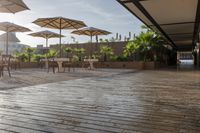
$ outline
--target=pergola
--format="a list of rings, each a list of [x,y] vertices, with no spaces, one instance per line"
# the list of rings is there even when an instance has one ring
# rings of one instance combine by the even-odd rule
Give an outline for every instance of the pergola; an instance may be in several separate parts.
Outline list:
[[[196,45],[197,42],[199,42],[200,20],[200,1],[198,0],[116,0],[123,6],[146,25],[155,31],[159,33],[168,40],[169,44],[172,47],[176,50],[181,51],[192,51]]]

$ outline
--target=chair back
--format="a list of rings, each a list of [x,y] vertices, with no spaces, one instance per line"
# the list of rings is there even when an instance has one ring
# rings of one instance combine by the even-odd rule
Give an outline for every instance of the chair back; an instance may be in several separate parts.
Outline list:
[[[48,63],[49,67],[56,66],[57,64],[57,63],[54,58],[48,58]]]
[[[4,65],[10,66],[10,63],[11,55],[2,55],[2,58],[1,63]]]

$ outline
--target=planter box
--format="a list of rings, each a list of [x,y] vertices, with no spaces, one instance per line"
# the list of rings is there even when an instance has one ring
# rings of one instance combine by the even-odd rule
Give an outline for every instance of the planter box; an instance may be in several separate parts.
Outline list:
[[[20,62],[20,67],[23,68],[38,68],[38,63],[34,62],[29,62],[31,63],[27,62]]]
[[[163,64],[158,62],[147,62],[139,61],[137,62],[98,62],[94,63],[94,66],[97,68],[109,68],[124,69],[132,69],[147,70],[151,70],[158,69],[162,67],[167,66]]]
[[[109,68],[124,69],[122,68],[127,69],[137,69],[141,70],[145,68],[145,63],[143,62],[97,62],[93,64],[95,65],[94,66],[97,68]]]
[[[94,65],[96,68],[105,68],[122,69],[130,69],[147,70],[151,70],[158,69],[165,66],[164,64],[157,62],[158,63],[153,62],[149,62],[137,61],[139,62],[135,61],[137,62],[95,62]],[[29,63],[27,62],[21,62],[20,65],[21,68],[38,68],[40,67],[38,63],[34,62]],[[75,65],[77,66],[75,67],[80,67],[82,66],[81,63],[79,63]]]
[[[157,63],[153,62],[144,62],[145,66],[144,64],[144,69],[147,70],[153,70],[157,68],[158,67]]]

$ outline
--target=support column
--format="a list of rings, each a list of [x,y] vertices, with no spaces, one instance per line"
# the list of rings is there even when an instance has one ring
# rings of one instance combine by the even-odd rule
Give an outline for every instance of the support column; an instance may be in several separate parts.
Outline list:
[[[177,61],[181,60],[180,59],[181,53],[179,52],[177,52]]]
[[[197,67],[200,67],[200,43],[198,42],[196,47],[197,55]]]

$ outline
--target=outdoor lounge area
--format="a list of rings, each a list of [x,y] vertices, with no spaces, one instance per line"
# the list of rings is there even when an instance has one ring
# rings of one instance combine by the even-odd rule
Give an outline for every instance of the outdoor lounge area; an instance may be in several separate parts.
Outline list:
[[[126,70],[112,69],[100,69],[87,76],[80,72],[77,74],[67,74],[69,78],[61,74],[50,74],[46,75],[46,72],[34,73],[39,70],[32,70],[28,69],[18,73],[17,75],[12,75],[15,77],[9,84],[13,84],[16,78],[16,82],[19,82],[20,74],[24,76],[31,73],[30,76],[25,77],[24,85],[30,87],[24,87],[15,89],[7,88],[1,89],[0,93],[1,97],[0,114],[1,119],[0,126],[0,132],[18,132],[25,133],[29,132],[40,133],[44,132],[53,133],[71,133],[75,132],[86,133],[100,133],[104,132],[129,133],[144,133],[148,132],[155,133],[200,133],[199,120],[199,97],[200,93],[199,88],[200,83],[199,81],[200,75],[199,71],[179,71],[173,70],[151,71]],[[44,84],[44,81],[41,85],[29,86],[30,81],[29,78],[35,83],[50,79],[48,84]],[[0,84],[5,86],[1,80]],[[58,79],[62,80],[59,83]],[[37,75],[44,75],[40,77]],[[80,77],[80,75],[85,77]]]
[[[0,31],[1,35],[0,48],[0,133],[200,133],[200,0],[112,0],[108,1],[96,0],[52,0],[44,1],[36,0],[32,1],[28,0],[0,0]]]

